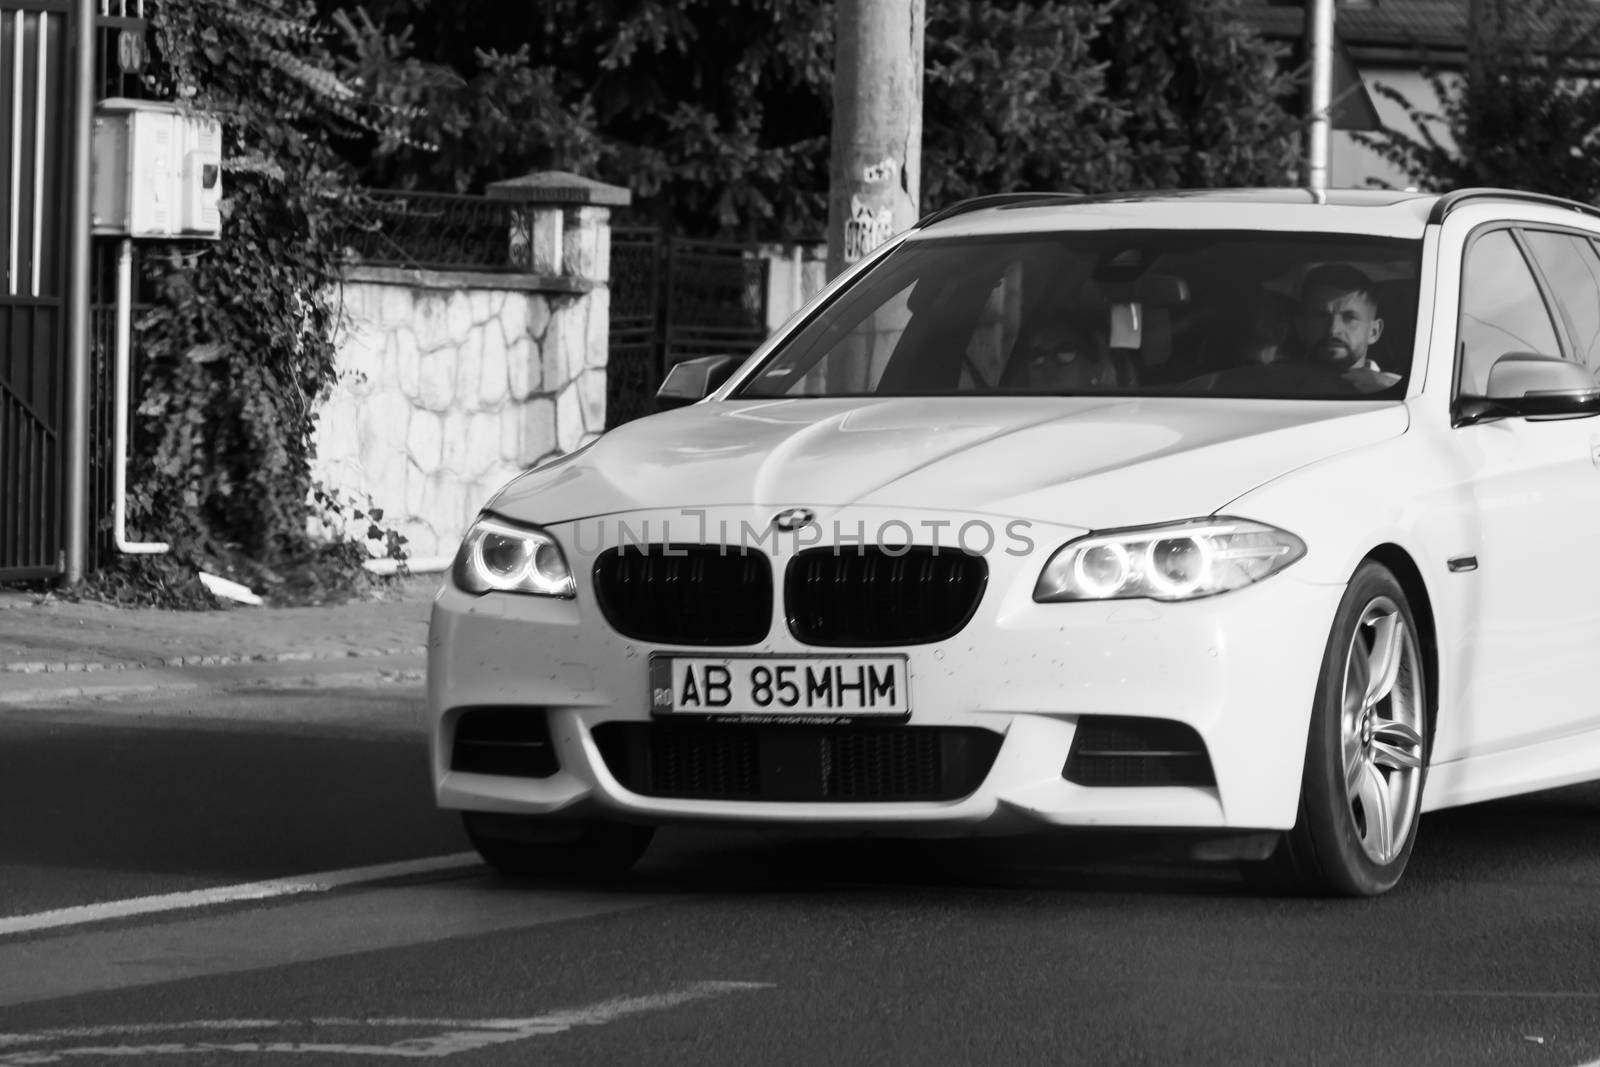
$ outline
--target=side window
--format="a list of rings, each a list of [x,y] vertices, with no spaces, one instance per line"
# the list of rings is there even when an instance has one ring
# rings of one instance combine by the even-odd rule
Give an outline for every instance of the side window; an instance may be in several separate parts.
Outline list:
[[[1509,352],[1533,352],[1558,356],[1560,348],[1548,310],[1527,263],[1508,230],[1498,230],[1479,237],[1468,250],[1463,281],[1459,342],[1462,348],[1459,393],[1483,394],[1493,362]]]
[[[1553,292],[1556,303],[1568,326],[1573,349],[1572,357],[1585,365],[1592,375],[1600,370],[1600,257],[1587,239],[1573,234],[1544,231],[1525,231],[1524,235]]]

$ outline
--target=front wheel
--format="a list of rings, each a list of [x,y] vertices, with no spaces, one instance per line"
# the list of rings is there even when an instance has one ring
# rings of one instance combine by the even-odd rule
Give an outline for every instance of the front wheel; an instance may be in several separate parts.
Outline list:
[[[655,828],[600,820],[568,821],[485,813],[465,812],[462,819],[469,839],[484,861],[501,874],[511,878],[567,882],[596,882],[618,878],[634,865],[648,847]]]
[[[1251,871],[1279,890],[1322,895],[1371,896],[1388,891],[1400,880],[1415,843],[1429,750],[1428,703],[1417,628],[1404,592],[1388,568],[1369,560],[1355,572],[1336,615],[1321,668],[1309,735],[1296,824],[1261,867]]]

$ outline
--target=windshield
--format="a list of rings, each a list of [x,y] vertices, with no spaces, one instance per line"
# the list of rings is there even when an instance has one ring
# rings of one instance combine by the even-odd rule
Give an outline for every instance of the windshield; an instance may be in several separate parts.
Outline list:
[[[952,394],[1229,396],[1325,399],[1403,397],[1412,357],[1421,241],[1318,233],[1108,230],[906,242],[830,302],[733,394],[737,397],[915,396]]]

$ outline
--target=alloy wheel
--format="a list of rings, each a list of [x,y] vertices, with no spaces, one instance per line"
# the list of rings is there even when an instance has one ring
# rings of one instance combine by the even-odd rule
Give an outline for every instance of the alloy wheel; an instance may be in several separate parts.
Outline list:
[[[1385,865],[1395,860],[1407,842],[1419,809],[1424,758],[1422,678],[1415,636],[1395,601],[1384,595],[1372,599],[1361,613],[1346,654],[1341,709],[1341,737],[1347,801],[1363,851],[1374,864]]]

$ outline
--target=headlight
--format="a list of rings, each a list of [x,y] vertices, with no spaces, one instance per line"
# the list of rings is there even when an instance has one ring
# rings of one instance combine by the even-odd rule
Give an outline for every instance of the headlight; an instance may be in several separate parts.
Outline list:
[[[569,598],[575,596],[575,584],[561,549],[551,536],[538,529],[515,526],[500,520],[485,517],[477,520],[466,534],[453,568],[453,578],[456,585],[467,592],[481,594],[491,591],[500,591]]]
[[[1145,598],[1170,601],[1198,598],[1241,588],[1285,568],[1305,555],[1306,546],[1297,536],[1264,524],[1229,518],[1207,518],[1154,527],[1113,531],[1092,535],[1067,544],[1051,556],[1036,584],[1033,600],[1043,602]]]

